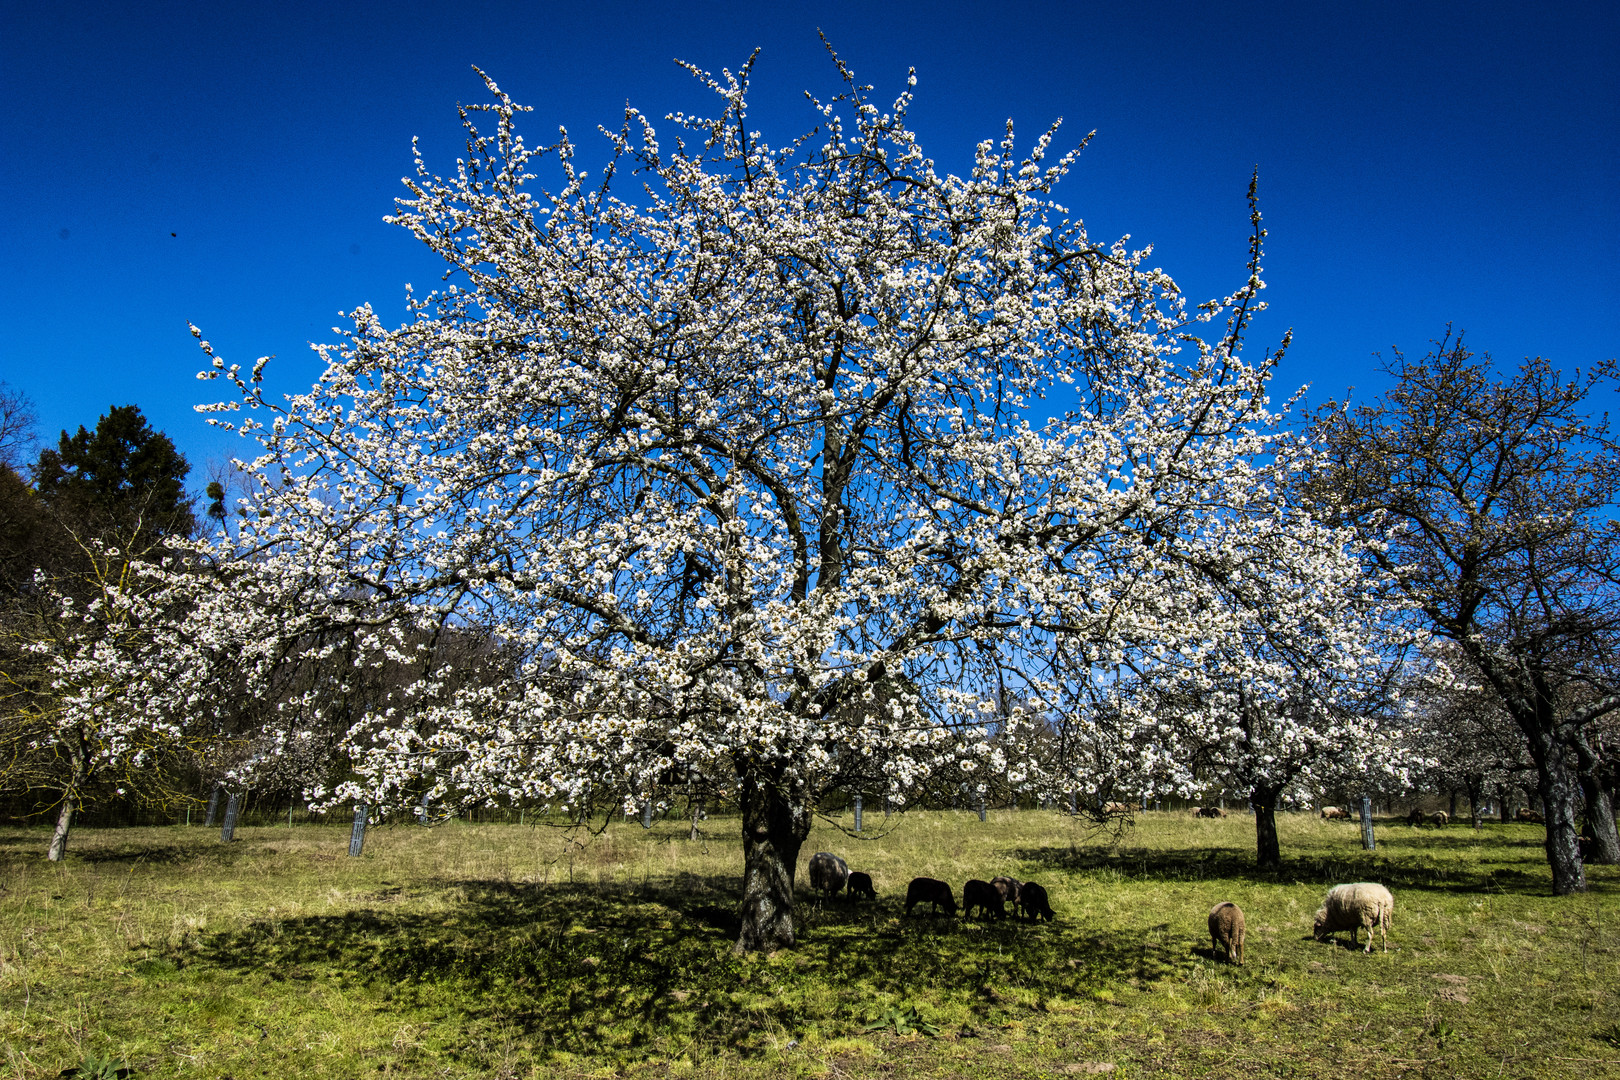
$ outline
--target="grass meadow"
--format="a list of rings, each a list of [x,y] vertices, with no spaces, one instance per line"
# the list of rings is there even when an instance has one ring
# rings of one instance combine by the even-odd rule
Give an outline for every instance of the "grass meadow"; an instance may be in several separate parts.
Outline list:
[[[1196,820],[1184,812],[1147,813],[1116,834],[1044,812],[910,813],[858,838],[820,826],[803,853],[833,849],[876,878],[877,903],[820,905],[801,891],[800,947],[773,955],[731,956],[741,866],[736,821],[710,818],[697,842],[684,822],[620,823],[593,837],[546,827],[489,824],[372,828],[362,857],[349,859],[344,825],[239,828],[231,845],[199,827],[79,830],[63,865],[45,863],[43,828],[0,830],[0,1078],[53,1078],[91,1056],[134,1068],[136,1078],[645,1077],[1299,1077],[1620,1077],[1620,870],[1594,867],[1588,896],[1552,898],[1537,825],[1432,828],[1380,822],[1378,851],[1361,851],[1356,824],[1280,814],[1285,867],[1274,874],[1253,869],[1253,819]],[[960,883],[1004,872],[1048,887],[1058,919],[1038,925],[901,915],[905,882],[920,874]],[[1328,885],[1355,880],[1384,881],[1397,898],[1389,953],[1311,941],[1310,919]],[[1233,968],[1212,956],[1204,925],[1209,907],[1233,899],[1247,914],[1247,965]]]

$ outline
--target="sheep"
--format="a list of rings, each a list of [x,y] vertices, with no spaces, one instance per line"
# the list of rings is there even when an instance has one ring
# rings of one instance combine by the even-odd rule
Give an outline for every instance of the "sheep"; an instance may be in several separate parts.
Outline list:
[[[1046,921],[1052,921],[1054,916],[1046,889],[1035,882],[1026,882],[1021,885],[1019,892],[1020,902],[1026,917],[1033,922],[1044,917]]]
[[[1114,801],[1102,803],[1102,813],[1106,815],[1124,815],[1128,816],[1132,814],[1133,808],[1129,803]]]
[[[852,900],[861,898],[876,899],[877,895],[870,875],[864,872],[856,872],[849,873],[847,885],[848,895]]]
[[[1393,909],[1393,896],[1381,883],[1338,884],[1328,892],[1322,905],[1315,914],[1313,936],[1319,941],[1346,929],[1352,930],[1352,943],[1357,945],[1360,927],[1367,927],[1369,937],[1364,952],[1371,953],[1374,928],[1382,930],[1384,952],[1388,950],[1387,937]]]
[[[1226,811],[1218,806],[1194,807],[1194,816],[1198,818],[1224,818],[1227,816]]]
[[[1414,808],[1408,815],[1408,825],[1415,828],[1420,826],[1426,821],[1426,814],[1419,808]]]
[[[830,897],[843,889],[849,877],[849,872],[846,862],[841,858],[829,852],[822,851],[815,853],[809,861],[808,874],[811,888],[825,893]]]
[[[1334,806],[1324,806],[1320,812],[1321,818],[1325,820],[1344,819],[1348,819],[1350,815],[1347,810]]]
[[[1429,815],[1429,821],[1434,825],[1438,827],[1446,826],[1449,822],[1449,814],[1445,811],[1437,811]]]
[[[978,908],[982,915],[988,915],[998,919],[1007,917],[1001,892],[989,882],[973,879],[964,884],[962,895],[962,912],[964,918],[970,917],[974,909]]]
[[[1208,926],[1214,951],[1219,955],[1224,955],[1228,962],[1243,965],[1244,959],[1245,922],[1243,912],[1235,903],[1228,901],[1213,906],[1208,916]]]
[[[933,904],[935,915],[942,906],[948,915],[955,915],[957,908],[950,886],[945,882],[930,878],[920,877],[912,880],[908,885],[905,912],[909,916],[914,906],[923,903]]]
[[[1519,808],[1515,818],[1521,822],[1545,824],[1544,816],[1539,812],[1527,807]]]
[[[1020,894],[1022,884],[1019,880],[1004,876],[997,876],[991,880],[991,885],[996,888],[1001,895],[1005,904],[1009,905],[1015,915],[1021,913]]]

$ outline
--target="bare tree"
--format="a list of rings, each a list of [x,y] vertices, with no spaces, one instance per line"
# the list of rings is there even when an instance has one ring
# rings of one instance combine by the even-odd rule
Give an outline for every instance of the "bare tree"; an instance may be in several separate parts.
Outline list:
[[[21,473],[35,440],[35,428],[37,417],[31,400],[22,392],[0,380],[0,464]]]
[[[1436,634],[1451,641],[1525,737],[1546,812],[1548,856],[1556,895],[1583,892],[1586,882],[1577,844],[1582,775],[1598,764],[1580,760],[1583,729],[1620,707],[1620,677],[1613,660],[1620,627],[1620,530],[1613,519],[1620,469],[1606,417],[1591,416],[1590,398],[1617,380],[1614,360],[1566,378],[1543,359],[1528,360],[1511,377],[1499,377],[1486,354],[1476,357],[1449,328],[1431,352],[1415,362],[1398,353],[1386,369],[1397,385],[1379,401],[1355,408],[1332,402],[1318,413],[1315,433],[1328,452],[1328,464],[1313,477],[1319,498],[1381,543],[1369,547],[1370,558],[1393,577]],[[1613,817],[1594,827],[1613,836]]]

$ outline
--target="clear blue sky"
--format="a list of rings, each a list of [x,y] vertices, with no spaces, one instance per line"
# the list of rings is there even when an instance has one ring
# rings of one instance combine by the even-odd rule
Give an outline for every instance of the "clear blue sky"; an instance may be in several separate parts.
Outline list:
[[[1270,235],[1268,311],[1250,341],[1272,341],[1296,330],[1282,384],[1312,383],[1314,399],[1380,386],[1372,353],[1397,345],[1415,354],[1451,320],[1501,363],[1540,353],[1569,368],[1620,353],[1620,4],[1497,3],[907,3],[309,3],[250,4],[9,0],[0,37],[1,222],[0,377],[34,398],[46,438],[133,401],[191,457],[199,483],[208,461],[252,449],[213,432],[190,409],[216,387],[193,379],[203,362],[185,327],[195,321],[231,362],[277,354],[268,376],[277,391],[303,390],[318,371],[306,342],[330,339],[339,312],[369,301],[391,322],[401,317],[404,283],[431,286],[439,269],[401,230],[384,224],[419,134],[433,164],[449,170],[460,145],[454,105],[483,99],[475,63],[526,105],[531,143],[565,125],[589,149],[598,123],[617,125],[626,100],[651,115],[708,108],[704,93],[672,60],[733,69],[759,46],[753,119],[777,143],[813,125],[802,90],[831,91],[835,77],[815,33],[821,27],[862,79],[890,96],[914,65],[920,78],[913,126],[941,167],[964,172],[974,145],[1013,118],[1027,139],[1061,116],[1069,140],[1098,132],[1060,196],[1100,240],[1132,233],[1195,299],[1230,291],[1242,282],[1248,175],[1258,165]]]

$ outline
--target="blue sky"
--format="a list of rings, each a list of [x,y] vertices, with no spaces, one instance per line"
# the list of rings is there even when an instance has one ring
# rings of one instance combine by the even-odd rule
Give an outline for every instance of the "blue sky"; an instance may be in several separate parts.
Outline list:
[[[431,165],[449,169],[461,145],[454,105],[484,99],[475,63],[534,111],[525,127],[534,143],[564,125],[590,153],[597,124],[617,125],[627,100],[649,115],[706,108],[705,93],[673,60],[734,69],[758,46],[753,119],[778,144],[814,124],[802,91],[832,92],[836,77],[815,33],[823,29],[860,78],[888,98],[918,69],[914,129],[944,170],[965,171],[975,144],[1013,119],[1027,140],[1062,116],[1066,141],[1098,133],[1059,195],[1099,240],[1130,234],[1197,299],[1230,291],[1243,281],[1247,178],[1258,165],[1269,235],[1267,311],[1250,339],[1256,345],[1296,333],[1278,391],[1311,382],[1313,399],[1380,388],[1374,353],[1394,345],[1416,354],[1451,321],[1501,363],[1540,353],[1568,369],[1620,353],[1620,5],[1489,3],[1016,4],[460,3],[104,4],[10,0],[0,41],[1,315],[0,378],[33,397],[47,439],[133,401],[189,455],[200,483],[209,460],[252,450],[211,430],[190,409],[218,386],[194,380],[203,363],[185,327],[195,321],[230,362],[277,354],[267,376],[278,393],[303,390],[318,372],[306,343],[331,339],[340,312],[370,301],[389,322],[401,318],[404,283],[429,288],[439,268],[402,230],[382,223],[411,168],[410,137],[421,135]]]

